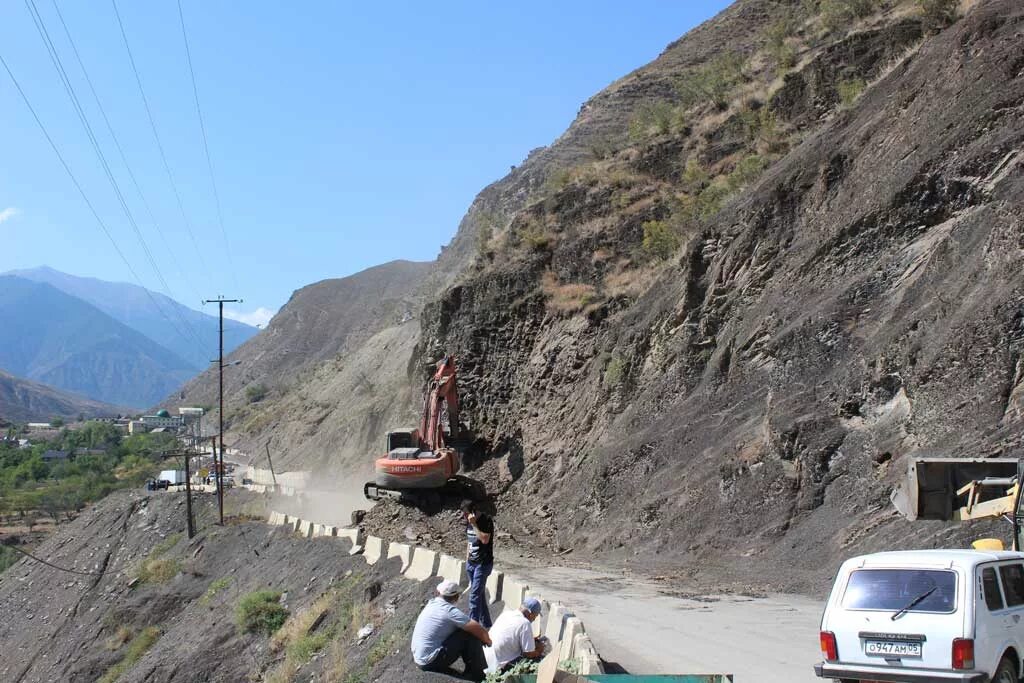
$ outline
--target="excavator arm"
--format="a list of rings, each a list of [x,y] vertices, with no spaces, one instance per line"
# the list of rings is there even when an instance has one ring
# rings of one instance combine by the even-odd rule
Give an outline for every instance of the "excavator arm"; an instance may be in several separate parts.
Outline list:
[[[420,428],[421,437],[427,450],[436,451],[446,446],[442,420],[442,412],[446,409],[452,438],[457,438],[459,426],[459,406],[454,357],[447,356],[438,362],[436,371],[428,385]]]

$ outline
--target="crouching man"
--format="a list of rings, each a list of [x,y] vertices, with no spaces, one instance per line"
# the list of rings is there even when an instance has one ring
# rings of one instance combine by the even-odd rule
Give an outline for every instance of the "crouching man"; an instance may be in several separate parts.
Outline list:
[[[422,670],[443,673],[451,673],[450,666],[461,658],[464,665],[464,678],[478,682],[484,679],[485,660],[482,645],[491,645],[491,639],[483,626],[455,607],[461,593],[460,587],[454,582],[446,580],[437,586],[438,596],[430,600],[419,615],[412,635],[411,646],[414,661]]]
[[[491,639],[494,658],[494,664],[499,672],[506,672],[524,659],[538,659],[543,656],[545,648],[545,639],[541,637],[535,638],[532,629],[532,623],[541,615],[541,603],[537,598],[527,597],[518,610],[508,610],[502,613],[494,623],[489,633]]]

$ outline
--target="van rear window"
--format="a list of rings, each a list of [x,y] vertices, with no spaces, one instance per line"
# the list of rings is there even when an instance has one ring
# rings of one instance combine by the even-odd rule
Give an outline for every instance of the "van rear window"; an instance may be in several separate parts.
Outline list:
[[[893,569],[862,569],[852,573],[843,597],[842,607],[850,609],[897,611],[906,608],[914,601],[920,599],[908,612],[952,613],[956,607],[956,574],[950,571],[940,570]]]

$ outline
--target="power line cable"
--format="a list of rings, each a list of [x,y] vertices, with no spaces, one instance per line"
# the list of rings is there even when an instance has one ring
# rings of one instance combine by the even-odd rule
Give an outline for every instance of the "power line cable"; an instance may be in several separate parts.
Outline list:
[[[141,201],[145,208],[150,219],[160,238],[166,252],[170,257],[180,277],[188,281],[196,300],[202,298],[190,279],[186,278],[180,263],[162,231],[150,204],[146,198],[127,159],[124,151],[110,121],[81,57],[60,9],[57,0],[52,0],[54,8],[79,66],[82,72],[120,157]]]
[[[33,106],[2,55],[0,55],[0,63],[4,68],[52,149],[100,227],[121,259],[129,270],[135,280],[141,285],[141,281],[133,267],[121,250],[117,242],[112,236],[107,227],[62,155]]]
[[[156,302],[149,290],[144,287],[136,271],[121,249],[118,243],[113,237],[106,224],[100,216],[92,202],[70,167],[43,123],[21,85],[14,75],[8,64],[0,53],[0,63],[8,75],[32,116],[66,172],[102,231],[134,279],[147,294],[156,306]]]
[[[185,226],[196,252],[203,271],[210,272],[206,265],[200,248],[196,240],[182,202],[181,196],[169,165],[141,79],[130,46],[121,16],[117,6],[116,0],[111,0],[122,38],[128,57],[147,115],[148,120],[166,173],[176,199],[177,204]]]
[[[11,548],[34,561],[58,570],[64,572],[81,575],[94,576],[102,576],[106,572],[93,572],[71,569],[63,567],[57,565],[42,559],[22,549],[15,545],[7,545],[3,547]]]
[[[131,212],[94,133],[54,44],[46,28],[44,20],[39,12],[34,0],[25,0],[25,4],[32,18],[65,90],[99,160],[131,227],[136,235],[150,264],[169,297],[173,300],[170,289],[159,268]],[[147,289],[148,296],[158,311],[187,343],[196,343],[201,351],[203,345],[195,331],[175,307],[171,309],[177,318],[192,335],[192,340],[169,318],[157,301]]]
[[[178,10],[187,59],[192,85],[197,114],[202,135],[203,145],[215,201],[218,221],[223,239],[229,267],[236,290],[240,290],[223,219],[222,209],[213,168],[204,121],[202,114],[196,81],[181,0],[177,0]]]

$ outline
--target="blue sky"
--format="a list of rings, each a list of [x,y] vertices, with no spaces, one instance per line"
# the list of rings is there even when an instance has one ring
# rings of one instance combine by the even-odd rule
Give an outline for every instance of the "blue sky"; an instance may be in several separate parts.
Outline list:
[[[102,0],[26,0],[37,9],[132,214],[173,297],[197,309],[200,299],[221,294],[245,299],[237,314],[276,311],[298,287],[326,278],[344,276],[392,259],[429,260],[449,241],[476,192],[520,162],[531,149],[550,143],[569,125],[582,103],[610,82],[656,57],[667,44],[722,9],[729,2],[668,0],[502,3],[182,1],[228,247],[222,235],[192,92],[176,0],[119,0],[117,5],[184,210],[184,220],[160,157],[110,2]],[[79,195],[7,75],[0,66],[0,271],[45,264],[77,275],[136,282]],[[144,286],[167,293],[137,240],[53,66],[25,2],[0,3],[0,53]],[[155,227],[126,171],[72,51],[55,7],[60,11],[159,229]]]

